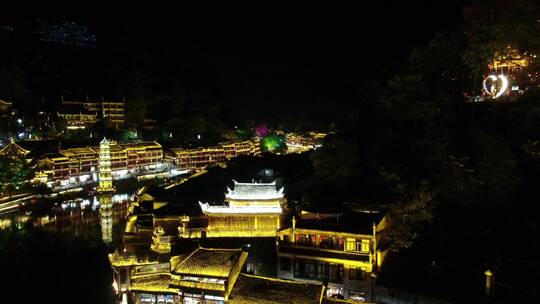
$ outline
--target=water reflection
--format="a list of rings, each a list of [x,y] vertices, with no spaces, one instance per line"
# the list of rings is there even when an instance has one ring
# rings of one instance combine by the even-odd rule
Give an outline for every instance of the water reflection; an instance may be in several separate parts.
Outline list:
[[[110,245],[112,243],[113,239],[112,235],[113,211],[112,212],[113,202],[112,195],[108,194],[104,194],[99,196],[99,201],[101,204],[99,211],[102,236],[102,240],[106,245]]]
[[[134,193],[119,193],[113,195],[109,194],[105,194],[97,196],[79,197],[73,197],[59,201],[55,201],[51,199],[44,198],[20,207],[18,211],[3,215],[0,215],[0,229],[6,229],[18,225],[22,225],[28,222],[35,226],[54,233],[63,234],[85,240],[91,243],[103,242],[107,245],[112,246],[120,240],[129,201],[134,197]]]

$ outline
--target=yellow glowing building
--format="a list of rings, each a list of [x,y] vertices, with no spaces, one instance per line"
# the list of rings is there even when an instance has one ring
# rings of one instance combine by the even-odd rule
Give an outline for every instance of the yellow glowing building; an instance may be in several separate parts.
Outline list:
[[[110,142],[105,138],[100,142],[99,157],[99,167],[98,165],[99,173],[99,178],[98,191],[103,192],[114,191],[112,183],[111,161],[110,148]]]
[[[516,70],[522,70],[527,68],[536,55],[530,55],[525,53],[521,53],[517,50],[508,46],[503,52],[499,52],[495,54],[493,60],[488,67],[493,70],[503,72],[510,73]]]
[[[234,189],[228,188],[228,192],[225,195],[225,203],[220,205],[199,202],[202,212],[208,217],[208,226],[201,232],[203,237],[268,237],[275,236],[277,231],[280,227],[282,209],[285,199],[284,200],[283,188],[277,189],[275,182],[269,183],[241,183],[234,181]]]
[[[180,148],[173,148],[167,156],[168,160],[176,165],[178,168],[188,170],[194,172],[198,172],[209,166],[238,156],[249,155],[256,155],[260,154],[260,142],[257,140],[245,140],[241,141],[236,141],[222,142],[215,146],[203,148],[186,149]]]
[[[39,160],[42,165],[40,170],[35,173],[44,176],[43,181],[52,185],[56,184],[65,185],[71,183],[86,182],[90,180],[97,181],[98,177],[99,165],[104,166],[99,161],[107,161],[104,159],[100,160],[100,156],[102,145],[101,142],[99,147],[81,147],[62,149],[57,153],[50,153],[45,155]],[[163,169],[163,149],[161,145],[155,141],[120,144],[114,141],[108,141],[109,166],[113,179],[121,178],[131,174],[135,174],[141,171],[150,171]]]
[[[94,124],[99,120],[105,120],[115,124],[117,128],[125,123],[125,101],[103,101],[103,97],[101,101],[94,100],[96,101],[89,100],[88,98],[84,101],[72,101],[64,100],[62,95],[61,102],[61,108],[59,112],[57,112],[58,117],[66,119],[69,128],[83,128],[87,125]]]
[[[348,204],[339,213],[333,212],[302,212],[301,217],[297,220],[293,218],[291,226],[281,230],[277,233],[278,271],[279,278],[310,282],[328,282],[325,296],[331,297],[338,294],[346,299],[358,301],[365,301],[370,300],[371,284],[374,284],[372,274],[376,273],[383,260],[385,251],[381,251],[379,244],[386,227],[386,221],[384,209],[373,207],[366,208],[358,205]]]
[[[501,51],[495,53],[491,61],[488,65],[489,75],[484,82],[484,91],[489,95],[490,95],[486,86],[486,81],[489,82],[489,76],[493,80],[497,77],[501,78],[502,77],[506,78],[506,84],[500,84],[505,90],[504,95],[513,96],[525,94],[528,90],[536,90],[539,76],[538,64],[536,58],[537,55],[533,53],[519,50],[511,46],[509,46]]]

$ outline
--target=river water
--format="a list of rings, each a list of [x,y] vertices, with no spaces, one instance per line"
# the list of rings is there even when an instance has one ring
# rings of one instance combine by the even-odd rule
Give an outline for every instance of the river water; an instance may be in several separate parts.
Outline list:
[[[0,268],[5,279],[0,285],[0,303],[36,303],[40,302],[69,303],[113,303],[112,288],[112,274],[107,257],[121,241],[122,234],[125,224],[129,201],[134,197],[135,191],[108,195],[88,196],[81,193],[63,197],[37,199],[20,207],[13,212],[0,215]]]
[[[0,229],[4,230],[23,225],[29,225],[42,228],[47,231],[61,234],[67,237],[72,237],[87,241],[91,244],[102,242],[108,246],[115,246],[120,240],[125,221],[127,209],[129,202],[134,196],[135,192],[125,192],[101,196],[80,196],[55,199],[39,199],[21,206],[14,212],[0,215]]]

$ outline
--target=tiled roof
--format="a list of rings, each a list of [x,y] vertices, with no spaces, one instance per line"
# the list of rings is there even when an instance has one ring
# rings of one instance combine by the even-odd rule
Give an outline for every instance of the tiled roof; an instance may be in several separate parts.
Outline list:
[[[130,280],[131,281],[131,285],[130,289],[134,291],[159,292],[171,293],[175,293],[178,291],[169,287],[169,284],[172,282],[170,274],[151,274],[149,275],[132,276]]]
[[[384,217],[385,213],[383,212],[375,212],[371,213],[365,212],[356,212],[349,210],[344,213],[309,213],[303,214],[296,224],[296,229],[306,229],[350,233],[371,235],[373,232],[373,224],[378,225]]]
[[[228,304],[246,304],[250,303],[255,304],[314,304],[319,303],[322,288],[322,284],[317,284],[291,281],[241,274],[238,279],[229,297]]]
[[[275,181],[271,183],[241,183],[234,181],[234,189],[228,188],[228,191],[225,195],[226,199],[239,200],[260,200],[275,199],[279,199],[283,198],[283,188],[277,190]]]
[[[160,144],[155,141],[151,141],[147,142],[143,142],[129,143],[121,144],[119,145],[126,149],[139,149],[156,148],[160,148],[162,147],[161,144]]]
[[[233,268],[240,258],[243,253],[241,249],[213,249],[197,248],[192,254],[182,261],[175,261],[171,260],[171,269],[173,273],[179,274],[205,276],[216,277],[228,277]]]
[[[258,206],[254,205],[244,206],[238,206],[216,205],[212,205],[208,203],[198,202],[202,212],[209,215],[214,214],[281,214],[283,210],[281,206]]]
[[[9,156],[24,156],[31,152],[29,151],[24,149],[18,145],[12,140],[11,142],[7,144],[4,148],[0,150],[0,155]]]

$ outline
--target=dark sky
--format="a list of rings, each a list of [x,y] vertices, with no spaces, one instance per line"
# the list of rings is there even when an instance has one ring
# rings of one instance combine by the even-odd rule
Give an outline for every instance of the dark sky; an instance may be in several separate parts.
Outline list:
[[[185,64],[192,66],[203,80],[223,91],[230,100],[260,100],[284,103],[309,103],[335,99],[347,98],[360,81],[377,75],[383,66],[396,67],[405,59],[411,48],[430,39],[434,33],[452,26],[461,16],[461,6],[454,1],[439,1],[429,5],[408,3],[399,5],[380,2],[376,5],[366,5],[363,1],[352,7],[311,7],[288,9],[284,7],[229,13],[195,14],[191,16],[187,13],[178,18],[166,18],[143,22],[138,18],[127,20],[123,30],[131,38],[155,46],[154,50],[160,57],[183,60],[182,55],[187,54]]]
[[[128,63],[134,70],[145,64],[149,65],[165,77],[186,85],[212,91],[225,102],[233,104],[287,107],[302,104],[342,102],[353,97],[355,92],[366,79],[378,76],[383,68],[397,69],[404,61],[412,47],[426,42],[438,31],[448,29],[461,18],[461,4],[457,1],[437,1],[425,3],[404,0],[397,4],[390,1],[358,1],[355,6],[315,6],[308,2],[303,6],[269,4],[265,7],[224,7],[192,8],[182,7],[161,10],[149,9],[147,14],[115,13],[85,14],[84,10],[51,14],[37,13],[16,16],[3,13],[3,23],[25,22],[39,18],[50,20],[68,20],[89,26],[97,36],[96,58],[87,60],[90,70],[113,61],[130,58]]]

